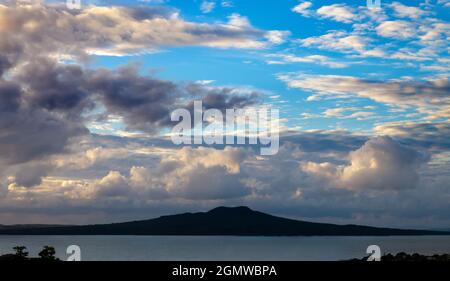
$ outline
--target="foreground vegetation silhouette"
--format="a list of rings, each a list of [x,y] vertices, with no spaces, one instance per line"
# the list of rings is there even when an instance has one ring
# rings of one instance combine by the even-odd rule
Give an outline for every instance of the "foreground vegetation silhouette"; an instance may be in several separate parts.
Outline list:
[[[25,246],[16,246],[12,248],[15,252],[14,254],[10,254],[0,255],[0,261],[30,261],[34,260],[45,261],[62,261],[55,256],[56,252],[54,247],[50,246],[44,246],[42,250],[38,254],[39,258],[30,258]],[[437,254],[428,256],[416,253],[412,254],[402,252],[395,255],[391,254],[391,253],[383,255],[381,258],[381,262],[450,262],[450,254]],[[360,259],[356,258],[347,261],[351,262],[365,262],[368,260],[369,256]]]
[[[0,257],[0,261],[10,261],[8,260],[21,261],[37,260],[48,261],[60,261],[60,259],[59,259],[55,256],[56,252],[55,248],[51,246],[44,246],[42,250],[38,253],[39,258],[35,257],[29,257],[29,253],[27,252],[27,248],[24,246],[16,246],[12,248],[15,252],[16,253],[1,255]]]
[[[381,257],[381,262],[450,262],[450,254],[441,254],[429,255],[429,256],[416,253],[412,254],[408,254],[403,252],[394,255],[390,253],[386,254]],[[361,259],[354,259],[350,261],[359,261],[363,262],[367,261],[369,257],[368,256]]]

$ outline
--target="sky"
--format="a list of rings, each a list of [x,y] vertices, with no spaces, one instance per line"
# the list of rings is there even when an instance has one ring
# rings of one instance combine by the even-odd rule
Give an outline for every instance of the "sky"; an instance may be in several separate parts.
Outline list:
[[[450,0],[398,1],[381,0],[381,8],[369,9],[365,1],[231,0],[157,0],[122,1],[81,0],[81,9],[68,9],[63,1],[1,0],[0,5],[0,210],[0,224],[39,223],[84,224],[144,219],[183,212],[205,211],[218,206],[248,206],[257,210],[292,218],[324,222],[364,224],[378,226],[432,228],[450,228],[450,45]],[[252,146],[181,146],[172,144],[169,133],[174,124],[170,119],[171,111],[180,108],[191,109],[193,100],[201,100],[205,109],[256,108],[270,106],[280,111],[280,150],[275,156],[261,156]]]

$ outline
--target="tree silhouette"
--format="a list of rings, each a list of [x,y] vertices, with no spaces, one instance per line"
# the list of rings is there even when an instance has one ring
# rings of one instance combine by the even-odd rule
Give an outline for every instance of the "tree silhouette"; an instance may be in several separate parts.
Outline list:
[[[26,247],[24,246],[16,246],[14,247],[13,248],[14,252],[15,250],[15,255],[20,258],[22,259],[26,259],[27,258],[29,253],[26,251]]]
[[[43,250],[40,252],[38,254],[41,259],[50,260],[56,260],[55,254],[56,252],[54,247],[48,246],[44,246]]]

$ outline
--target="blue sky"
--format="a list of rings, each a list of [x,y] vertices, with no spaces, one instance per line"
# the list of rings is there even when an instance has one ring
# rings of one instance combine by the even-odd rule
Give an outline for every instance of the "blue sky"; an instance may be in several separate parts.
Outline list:
[[[448,7],[431,0],[427,6],[425,1],[382,1],[382,10],[369,10],[362,1],[311,1],[265,1],[264,5],[255,5],[254,1],[230,1],[224,4],[220,1],[164,1],[164,5],[178,10],[182,18],[189,21],[212,23],[226,23],[231,15],[236,14],[246,18],[253,27],[262,30],[279,30],[289,33],[281,42],[260,48],[214,48],[190,46],[186,47],[164,48],[152,54],[132,57],[99,57],[95,59],[95,66],[113,67],[133,61],[141,62],[143,70],[154,71],[158,77],[171,80],[184,81],[212,80],[214,85],[251,87],[266,92],[265,101],[280,107],[289,127],[301,127],[305,129],[343,129],[370,132],[373,127],[380,122],[392,121],[419,120],[427,116],[417,112],[414,107],[404,108],[400,115],[395,109],[395,104],[388,104],[367,98],[340,99],[336,98],[311,102],[306,99],[313,94],[309,90],[288,87],[284,81],[280,81],[277,76],[284,73],[302,73],[312,75],[329,75],[350,76],[377,81],[414,79],[421,80],[440,75],[445,75],[448,70],[437,68],[429,68],[437,65],[436,57],[446,59],[448,52],[435,52],[428,57],[400,59],[394,55],[397,50],[403,50],[402,53],[415,54],[425,47],[418,37],[424,33],[401,38],[380,35],[376,30],[376,24],[380,24],[384,21],[400,21],[419,25],[431,20],[444,22],[448,21]],[[347,46],[332,48],[323,42],[307,47],[300,41],[308,38],[327,35],[332,31],[346,32],[342,37],[357,35],[362,40],[367,40],[366,52],[372,49],[385,50],[384,54],[373,56],[359,54]],[[324,117],[325,110],[343,106],[350,109],[339,116]],[[342,10],[328,11],[329,15],[318,14],[317,10],[325,6],[336,6]],[[303,13],[295,12],[294,8],[305,3],[312,3]],[[203,2],[214,4],[210,11],[201,11]],[[138,4],[161,6],[161,1],[147,1]],[[354,15],[348,20],[337,16],[344,11]],[[282,56],[288,56],[292,59],[303,58],[303,62],[288,62]],[[137,5],[134,1],[117,1],[117,3],[130,6]],[[323,63],[313,57],[308,60],[309,56],[323,56]],[[363,13],[371,14],[379,19],[373,20]],[[399,15],[406,7],[414,7]],[[368,25],[358,30],[360,24]],[[447,61],[441,67],[446,68]],[[280,96],[275,99],[269,97]]]

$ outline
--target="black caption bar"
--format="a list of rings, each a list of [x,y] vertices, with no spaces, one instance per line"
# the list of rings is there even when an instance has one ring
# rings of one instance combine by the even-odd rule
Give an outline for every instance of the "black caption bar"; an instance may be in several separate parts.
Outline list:
[[[0,262],[0,269],[3,274],[12,273],[20,275],[22,280],[33,280],[38,276],[44,276],[48,279],[63,280],[68,276],[72,280],[90,280],[97,276],[103,280],[106,275],[125,280],[156,280],[160,281],[169,280],[187,280],[191,281],[204,280],[313,280],[309,277],[320,278],[344,278],[352,280],[360,280],[371,279],[384,280],[388,277],[398,277],[405,278],[423,276],[428,279],[433,278],[448,277],[450,273],[450,263],[432,262],[419,263],[413,262],[51,262],[30,261],[26,262]]]

